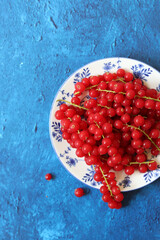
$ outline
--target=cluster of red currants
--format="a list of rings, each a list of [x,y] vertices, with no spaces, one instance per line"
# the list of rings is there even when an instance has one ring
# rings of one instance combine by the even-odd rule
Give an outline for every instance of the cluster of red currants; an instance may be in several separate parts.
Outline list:
[[[149,170],[155,170],[157,167],[157,162],[152,160],[150,161],[147,160],[147,151],[151,151],[152,155],[157,156],[160,152],[160,140],[159,136],[160,132],[160,94],[154,89],[148,89],[140,79],[135,79],[132,73],[127,72],[123,69],[118,69],[116,73],[105,73],[101,75],[82,79],[82,81],[75,84],[75,88],[74,95],[69,106],[65,103],[61,105],[59,110],[55,114],[56,119],[61,120],[61,126],[62,136],[72,147],[76,149],[76,156],[83,157],[87,165],[93,165],[95,169],[94,180],[103,183],[99,191],[103,194],[102,201],[107,202],[109,207],[119,209],[122,205],[123,195],[120,190],[115,179],[115,174],[113,171],[119,171],[124,170],[127,175],[132,175],[137,168],[142,174]],[[84,102],[82,107],[80,97],[84,91],[89,92],[90,99]]]

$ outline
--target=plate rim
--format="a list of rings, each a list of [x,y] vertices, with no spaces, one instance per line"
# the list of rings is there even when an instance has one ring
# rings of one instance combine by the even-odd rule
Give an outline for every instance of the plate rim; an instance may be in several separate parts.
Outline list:
[[[88,187],[93,188],[98,190],[96,186],[92,186],[80,180],[79,178],[72,174],[62,162],[59,156],[58,155],[54,145],[53,142],[52,134],[51,130],[51,126],[52,120],[51,122],[53,107],[56,101],[57,96],[59,93],[60,89],[62,89],[66,82],[72,77],[76,74],[76,72],[80,71],[81,69],[86,67],[86,66],[103,60],[116,59],[130,60],[139,62],[140,63],[144,64],[150,67],[160,74],[160,72],[155,68],[151,66],[146,63],[132,58],[118,57],[110,57],[108,58],[104,58],[92,61],[82,66],[76,70],[70,75],[69,76],[58,89],[56,94],[52,102],[49,115],[49,133],[51,144],[55,152],[57,157],[59,160],[61,164],[67,171],[68,172],[75,178],[83,184],[87,185]],[[147,183],[143,186],[128,190],[123,189],[122,192],[128,192],[140,189],[156,181],[160,176],[159,176],[153,180],[152,181]],[[154,172],[153,170],[152,172]]]

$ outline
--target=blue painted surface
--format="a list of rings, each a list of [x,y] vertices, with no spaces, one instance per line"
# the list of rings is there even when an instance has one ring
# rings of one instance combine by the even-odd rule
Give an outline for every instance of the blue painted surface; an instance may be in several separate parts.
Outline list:
[[[91,61],[102,58],[118,56],[129,57],[143,61],[160,70],[160,31],[159,1],[135,1],[106,1],[98,0],[92,1],[50,0],[14,0],[1,0],[0,43],[0,108],[1,112],[0,121],[0,240],[56,240],[107,239],[114,240],[125,239],[129,240],[136,239],[160,239],[160,200],[159,196],[160,188],[160,181],[158,180],[145,188],[125,194],[124,207],[119,211],[111,210],[101,201],[99,191],[90,188],[90,193],[80,199],[74,197],[74,189],[78,187],[84,187],[82,183],[72,177],[61,165],[51,147],[48,130],[48,123],[50,107],[57,90],[66,78],[78,68]],[[43,178],[48,171],[55,175],[54,180],[48,182]]]

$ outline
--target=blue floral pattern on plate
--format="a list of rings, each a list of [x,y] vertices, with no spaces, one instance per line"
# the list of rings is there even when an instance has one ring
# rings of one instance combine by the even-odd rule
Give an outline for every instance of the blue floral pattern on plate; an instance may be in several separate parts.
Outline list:
[[[143,176],[146,183],[151,182],[153,178],[158,178],[156,177],[160,176],[160,166],[159,164],[157,170],[152,171],[148,171],[148,172],[143,175],[145,176]]]
[[[86,78],[90,76],[91,74],[89,68],[83,68],[83,71],[81,72],[76,73],[74,77],[74,82],[72,83],[77,84],[75,83],[79,82],[84,78]]]
[[[131,187],[131,185],[132,181],[131,181],[129,176],[126,176],[120,183],[119,181],[119,186],[123,186],[123,188],[130,187]]]
[[[60,158],[64,158],[66,161],[67,159],[66,164],[70,167],[75,167],[78,162],[78,161],[82,161],[82,159],[80,159],[74,158],[70,156],[71,148],[72,147],[67,147],[67,148],[62,155],[62,153],[60,153]]]
[[[52,137],[55,138],[56,141],[61,142],[62,142],[62,133],[60,129],[60,122],[52,122],[52,129],[53,129],[52,133]]]
[[[156,89],[159,93],[160,91],[160,83],[157,88],[156,86]]]
[[[93,186],[100,185],[101,183],[100,182],[96,182],[93,177],[94,177],[95,171],[92,165],[90,168],[87,168],[87,173],[83,176],[82,180],[86,183],[87,182],[91,182],[89,183]]]
[[[148,77],[152,72],[151,68],[145,68],[143,64],[138,64],[133,66],[132,65],[131,70],[132,70],[135,77],[135,78],[139,78],[145,81],[147,81],[146,77]]]

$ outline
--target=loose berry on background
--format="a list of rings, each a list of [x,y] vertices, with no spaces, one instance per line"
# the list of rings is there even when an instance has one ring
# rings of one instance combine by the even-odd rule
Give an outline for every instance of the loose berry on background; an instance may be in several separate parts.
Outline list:
[[[78,188],[74,190],[76,191],[74,193],[76,197],[82,197],[84,194],[84,190],[82,188]]]
[[[49,181],[52,179],[52,175],[49,173],[45,175],[45,179]]]

